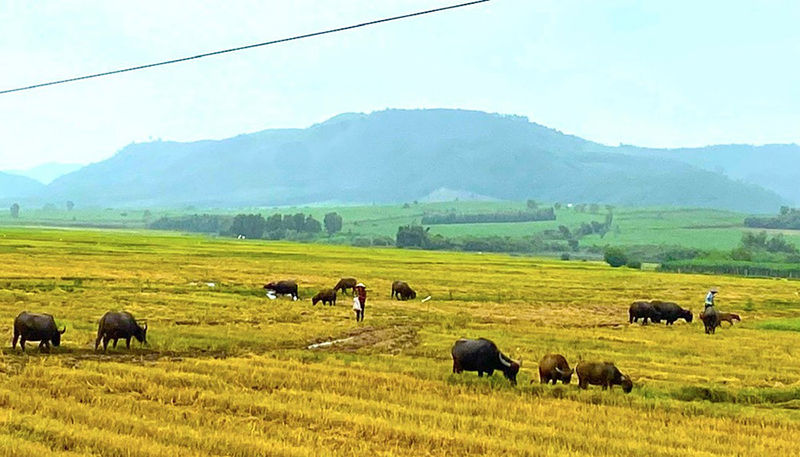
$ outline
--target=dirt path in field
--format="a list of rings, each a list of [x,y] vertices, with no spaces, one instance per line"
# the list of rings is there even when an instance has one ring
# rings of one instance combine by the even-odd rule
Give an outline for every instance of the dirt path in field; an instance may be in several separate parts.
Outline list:
[[[418,327],[410,325],[400,325],[388,327],[380,327],[368,326],[354,329],[337,338],[319,338],[305,348],[313,350],[325,350],[341,352],[354,352],[362,350],[379,353],[397,354],[406,349],[414,347],[419,343],[417,334]]]

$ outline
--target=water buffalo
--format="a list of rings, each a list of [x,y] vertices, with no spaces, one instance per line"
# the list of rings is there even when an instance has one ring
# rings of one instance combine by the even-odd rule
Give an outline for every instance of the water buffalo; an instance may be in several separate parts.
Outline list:
[[[707,306],[701,313],[700,317],[704,325],[706,335],[707,334],[714,334],[716,329],[720,324],[719,314],[714,306]]]
[[[462,338],[457,340],[452,349],[451,353],[453,360],[453,373],[460,373],[463,371],[477,371],[480,378],[486,372],[490,377],[495,370],[502,371],[507,379],[514,385],[516,385],[516,376],[519,371],[521,365],[521,361],[517,362],[510,359],[500,352],[496,345],[492,341],[482,338],[475,340],[471,339]]]
[[[25,341],[40,341],[39,347],[41,351],[49,351],[51,342],[54,347],[60,346],[61,336],[66,331],[66,327],[60,330],[57,329],[53,316],[48,314],[36,314],[23,311],[15,318],[14,325],[12,348],[16,348],[17,341],[20,340],[20,345],[23,352],[25,351]]]
[[[624,392],[629,393],[631,392],[633,385],[629,377],[622,374],[612,362],[592,362],[580,361],[575,368],[579,379],[579,387],[582,389],[587,389],[589,384],[602,386],[603,390],[610,388],[614,385],[621,385]]]
[[[687,323],[691,323],[693,319],[693,315],[691,311],[683,308],[674,303],[656,300],[652,300],[651,303],[656,311],[660,314],[661,319],[665,321],[667,325],[671,325],[680,318],[683,318]]]
[[[631,303],[629,310],[629,323],[637,322],[639,318],[642,318],[642,325],[647,324],[648,318],[654,323],[659,323],[661,319],[661,314],[655,308],[652,303],[641,301]]]
[[[400,300],[416,299],[416,292],[406,283],[402,281],[394,281],[392,285],[392,292],[391,297]]]
[[[734,325],[733,321],[735,320],[741,323],[741,319],[739,315],[735,313],[723,313],[719,312],[718,315],[718,320],[717,327],[721,326],[721,322],[723,321],[727,321],[732,326]]]
[[[332,306],[336,304],[337,294],[335,289],[323,289],[315,295],[312,299],[312,305],[316,305],[317,303],[321,301],[323,305],[328,304]]]
[[[564,356],[557,354],[546,354],[539,363],[539,368],[540,382],[545,384],[551,381],[555,385],[559,380],[568,385],[575,370],[570,368]]]
[[[355,294],[355,287],[357,283],[356,278],[341,278],[334,287],[333,290],[337,291],[341,290],[343,294],[347,295],[347,290],[351,290],[351,294]]]
[[[104,351],[106,351],[109,341],[113,339],[113,347],[116,348],[118,339],[125,339],[126,343],[126,348],[130,350],[130,342],[132,337],[137,339],[142,344],[147,343],[146,338],[146,334],[148,327],[146,322],[143,327],[138,324],[133,316],[127,312],[106,312],[100,320],[95,347],[96,351],[102,339]]]
[[[287,295],[291,295],[294,301],[298,299],[298,287],[295,281],[291,280],[286,280],[282,281],[274,282],[267,283],[264,287],[267,291],[271,291],[276,294]]]

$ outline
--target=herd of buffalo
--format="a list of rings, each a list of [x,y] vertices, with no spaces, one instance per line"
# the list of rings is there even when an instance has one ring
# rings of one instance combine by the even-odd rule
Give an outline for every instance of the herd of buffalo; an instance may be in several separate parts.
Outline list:
[[[52,315],[30,313],[24,310],[14,319],[14,326],[12,348],[16,349],[18,340],[24,353],[26,341],[40,341],[39,347],[43,350],[49,350],[51,344],[56,347],[60,346],[61,336],[66,331],[66,327],[59,330]],[[126,343],[126,348],[130,350],[130,342],[133,337],[142,343],[146,343],[147,322],[142,327],[129,312],[107,312],[100,318],[95,348],[96,351],[101,341],[103,342],[103,350],[107,350],[108,343],[112,340],[115,349],[119,339],[124,339]]]
[[[630,377],[623,375],[613,363],[580,361],[574,368],[570,367],[565,357],[560,354],[546,354],[539,363],[539,377],[542,384],[559,381],[569,385],[573,374],[577,374],[579,387],[585,389],[590,385],[600,385],[604,390],[619,384],[625,393],[629,393],[633,386]],[[504,355],[492,341],[483,338],[475,339],[460,338],[452,347],[453,373],[476,371],[481,378],[484,373],[490,376],[496,371],[502,372],[511,383],[516,385],[516,378],[521,366],[521,360],[515,361]],[[18,340],[24,353],[26,341],[39,341],[40,350],[49,350],[50,345],[58,347],[67,327],[58,330],[53,315],[30,313],[24,310],[15,318],[12,346],[15,350]],[[129,312],[106,312],[99,321],[95,349],[97,350],[102,340],[104,352],[111,340],[115,349],[119,339],[125,340],[127,350],[133,337],[141,343],[146,344],[147,322],[139,323]],[[629,324],[642,320],[642,325],[664,321],[669,326],[680,318],[691,324],[693,318],[692,312],[671,302],[653,300],[651,301],[634,301],[629,308]],[[356,278],[343,278],[332,288],[322,290],[312,297],[312,304],[322,303],[335,306],[338,291],[355,294]],[[733,321],[741,321],[739,314],[718,312],[713,306],[705,309],[700,315],[707,333],[713,333],[725,320],[733,326]],[[296,281],[286,280],[266,284],[263,288],[272,293],[291,296],[293,300],[298,300],[298,287]],[[391,298],[406,300],[416,298],[416,293],[406,282],[396,281],[392,284]]]

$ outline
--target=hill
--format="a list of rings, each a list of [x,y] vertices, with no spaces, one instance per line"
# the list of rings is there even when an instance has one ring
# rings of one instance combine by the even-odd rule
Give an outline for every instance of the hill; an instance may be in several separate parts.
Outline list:
[[[733,145],[718,145],[701,148],[659,149],[649,149],[626,146],[619,148],[620,152],[629,153],[639,156],[645,156],[675,159],[694,166],[738,180],[759,186],[777,193],[794,205],[800,204],[800,189],[797,185],[798,175],[800,168],[800,146],[793,144],[776,144],[759,146],[737,144]]]
[[[48,184],[57,178],[77,170],[83,167],[83,164],[51,163],[46,163],[31,168],[20,170],[5,170],[6,173],[27,177],[36,180],[43,184]]]
[[[776,193],[714,173],[676,159],[654,155],[628,154],[530,122],[525,118],[472,111],[439,109],[435,110],[388,110],[368,114],[344,114],[305,129],[268,130],[223,140],[188,143],[158,142],[129,145],[111,158],[57,179],[48,188],[48,197],[55,201],[70,199],[81,205],[158,206],[202,205],[216,207],[289,205],[331,201],[373,203],[393,203],[417,200],[443,187],[496,199],[592,202],[622,205],[664,205],[706,207],[752,212],[774,212],[784,201]]]
[[[18,198],[22,199],[36,195],[44,190],[45,186],[37,181],[30,178],[2,172],[0,172],[0,197],[3,201]]]

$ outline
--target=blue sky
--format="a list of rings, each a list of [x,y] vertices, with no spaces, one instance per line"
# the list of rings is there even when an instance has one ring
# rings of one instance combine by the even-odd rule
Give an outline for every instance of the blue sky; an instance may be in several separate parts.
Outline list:
[[[460,108],[529,116],[529,120],[598,142],[659,147],[699,146],[722,143],[800,143],[800,1],[570,1],[494,0],[488,3],[418,18],[148,70],[0,96],[0,169],[24,168],[47,162],[93,162],[107,158],[129,143],[158,139],[184,141],[228,137],[269,128],[306,127],[343,112],[368,112],[390,108]],[[0,90],[253,43],[456,3],[436,0],[376,1],[324,0],[207,2],[150,1],[118,2],[78,0],[0,1]]]

